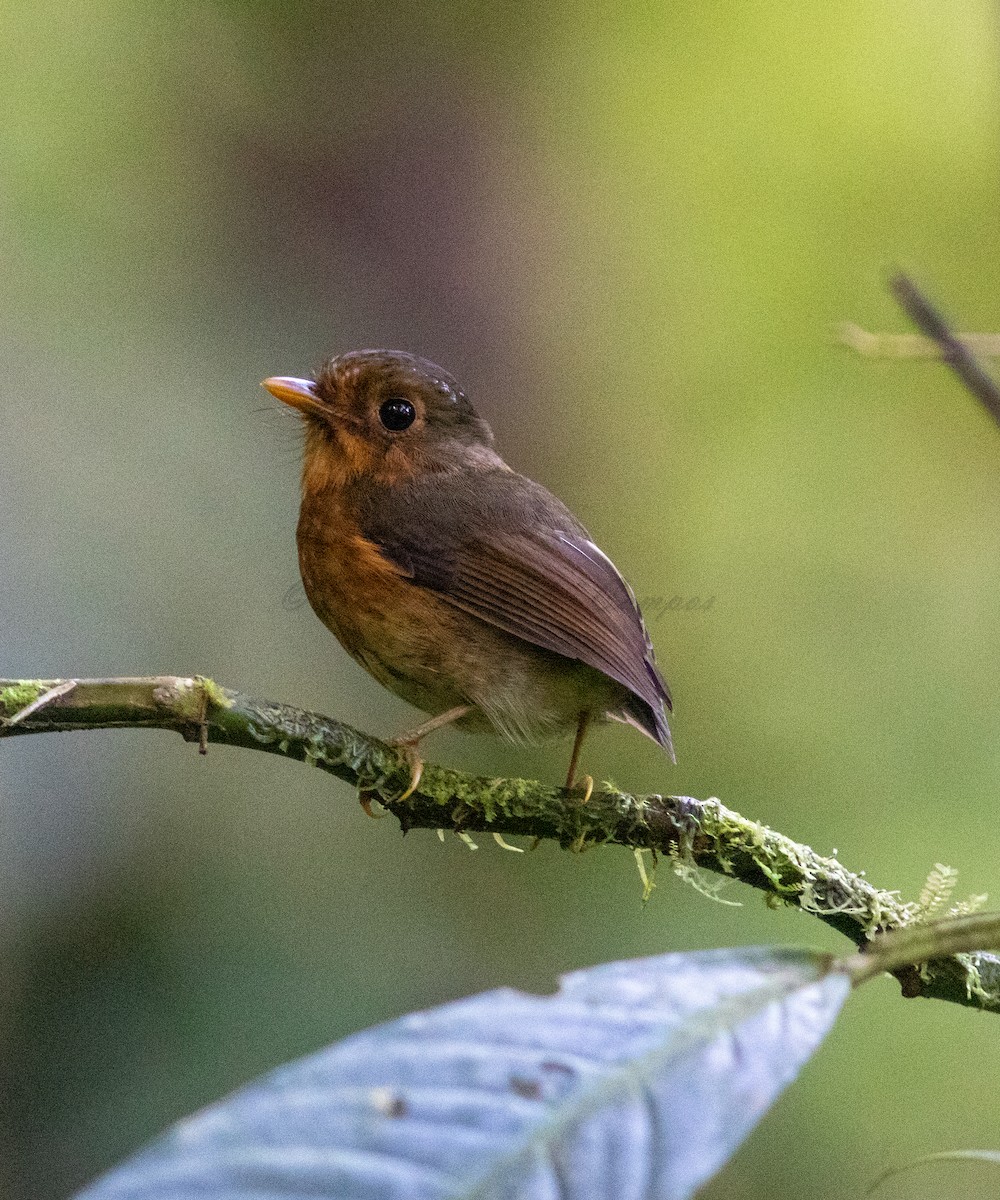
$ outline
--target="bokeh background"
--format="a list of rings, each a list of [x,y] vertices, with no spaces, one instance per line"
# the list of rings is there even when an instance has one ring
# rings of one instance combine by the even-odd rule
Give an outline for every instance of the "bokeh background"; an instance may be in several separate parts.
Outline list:
[[[27,1],[6,6],[0,58],[0,346],[0,676],[205,673],[247,692],[325,710],[379,734],[400,731],[416,716],[349,661],[301,600],[294,553],[299,431],[257,386],[268,373],[308,373],[330,352],[386,344],[437,359],[464,381],[512,464],[558,491],[635,584],[676,697],[677,768],[631,730],[615,727],[592,738],[586,768],[627,788],[713,795],[913,897],[935,861],[961,869],[960,893],[1000,892],[996,846],[1000,624],[1000,432],[937,363],[865,361],[833,344],[837,322],[905,329],[883,286],[891,265],[908,266],[966,329],[1000,330],[1000,200],[997,14],[988,2],[840,3],[388,4]],[[844,948],[827,928],[732,884],[717,906],[662,869],[647,907],[627,852],[508,854],[366,820],[346,786],[273,757],[215,747],[205,759],[168,733],[122,732],[14,739],[0,748],[1,1193],[12,1200],[61,1198],[182,1116],[275,1065],[403,1012],[502,984],[547,991],[560,971],[613,958],[758,941]],[[887,981],[855,996],[827,1045],[705,1196],[853,1196],[882,1167],[937,1148],[1000,1145],[998,1019],[938,1003],[902,1001]],[[518,750],[446,731],[432,757],[473,770],[559,777],[565,749]],[[885,1196],[996,1195],[996,1175],[955,1167],[900,1178]],[[670,611],[671,596],[704,604]]]

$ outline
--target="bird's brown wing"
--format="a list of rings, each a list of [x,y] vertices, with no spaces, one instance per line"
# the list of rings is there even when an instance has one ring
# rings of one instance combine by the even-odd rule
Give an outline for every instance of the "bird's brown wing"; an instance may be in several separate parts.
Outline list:
[[[427,478],[385,489],[368,486],[355,497],[361,531],[420,586],[432,589],[453,605],[532,644],[585,663],[624,685],[634,699],[624,715],[672,753],[665,708],[671,708],[670,693],[655,664],[652,648],[634,597],[617,570],[566,508],[544,488],[511,472],[498,470]]]

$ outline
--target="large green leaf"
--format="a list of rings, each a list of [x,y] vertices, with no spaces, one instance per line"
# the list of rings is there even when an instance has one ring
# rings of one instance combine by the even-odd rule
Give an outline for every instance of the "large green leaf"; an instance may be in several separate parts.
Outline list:
[[[495,991],[401,1018],[282,1069],[182,1123],[160,1141],[80,1194],[80,1200],[194,1200],[306,1200],[434,1200],[457,1197],[586,1200],[688,1196],[726,1161],[820,1043],[850,990],[847,977],[828,968],[828,958],[807,952],[752,948],[684,954],[609,964],[569,974],[552,997]]]

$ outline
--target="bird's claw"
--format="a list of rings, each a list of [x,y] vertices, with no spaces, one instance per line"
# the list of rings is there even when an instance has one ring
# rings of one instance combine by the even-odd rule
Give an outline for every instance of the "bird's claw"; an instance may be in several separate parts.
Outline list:
[[[397,802],[405,801],[415,792],[421,780],[424,763],[417,753],[415,743],[407,740],[399,739],[390,742],[406,759],[410,766],[410,779],[408,785],[401,795],[396,798]]]
[[[359,803],[366,815],[370,818],[374,820],[382,819],[386,814],[386,812],[374,813],[372,809],[372,804],[377,798],[373,793],[365,791],[359,791]]]

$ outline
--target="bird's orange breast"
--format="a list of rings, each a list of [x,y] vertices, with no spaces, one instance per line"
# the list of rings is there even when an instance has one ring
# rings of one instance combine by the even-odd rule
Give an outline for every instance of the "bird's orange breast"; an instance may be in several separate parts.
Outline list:
[[[388,560],[377,545],[364,537],[346,507],[329,496],[320,513],[314,500],[303,503],[298,532],[299,561],[303,584],[312,608],[350,654],[382,684],[418,707],[431,711],[456,704],[454,648],[467,643],[458,627],[464,618],[433,593],[414,584],[402,569]]]
[[[397,567],[386,559],[378,547],[352,528],[343,511],[320,522],[311,519],[305,505],[298,528],[298,547],[300,570],[306,593],[315,612],[353,655],[384,634],[385,627],[412,599],[406,595],[414,590]]]

